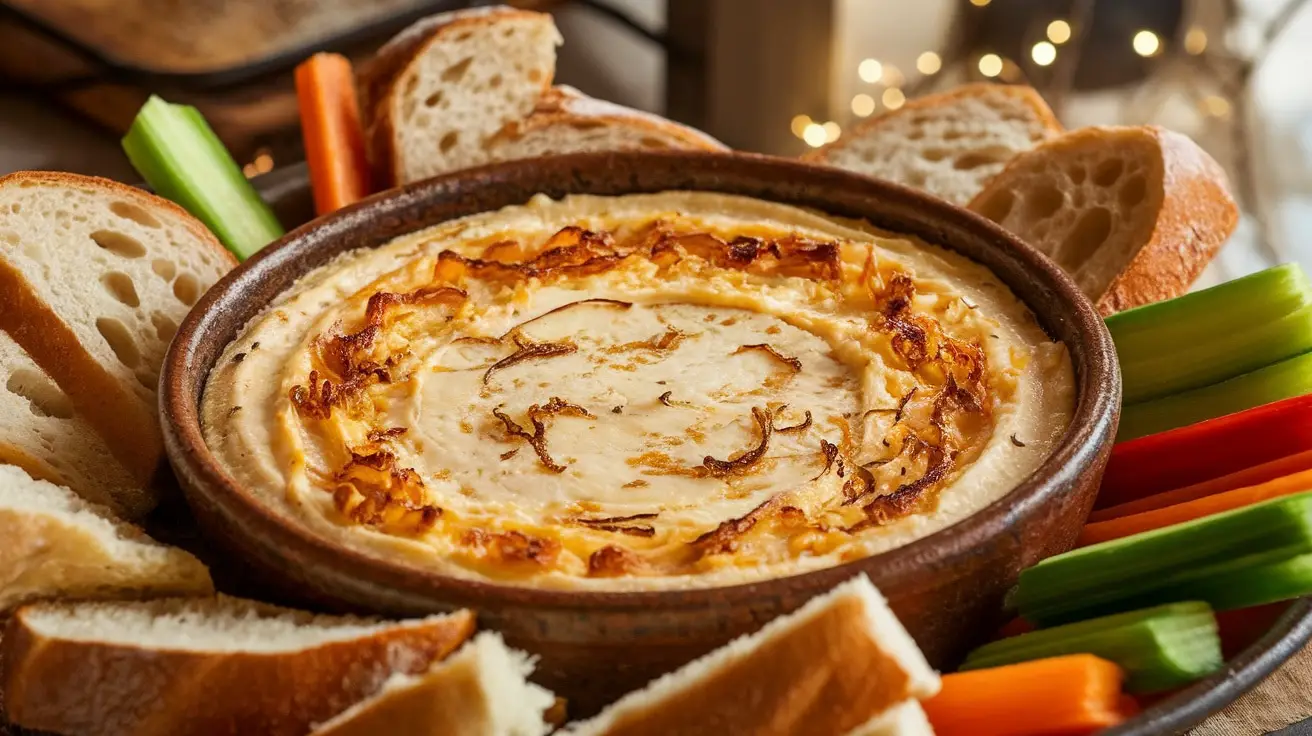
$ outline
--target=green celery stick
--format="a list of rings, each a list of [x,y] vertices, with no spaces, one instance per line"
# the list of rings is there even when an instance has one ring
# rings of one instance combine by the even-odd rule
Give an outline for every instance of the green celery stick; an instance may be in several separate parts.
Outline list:
[[[1216,622],[1210,606],[1201,602],[1182,602],[1045,629],[989,643],[970,653],[961,669],[967,670],[988,668],[1051,657],[1083,653],[1092,654],[1117,663],[1127,672],[1126,690],[1139,693],[1154,692],[1178,687],[1210,674],[1224,665]]]
[[[1292,397],[1312,393],[1312,353],[1305,353],[1216,384],[1138,403],[1123,406],[1116,442],[1120,442],[1225,415]]]
[[[1112,315],[1105,320],[1116,346],[1123,379],[1125,403],[1133,403],[1217,383],[1312,350],[1312,283],[1299,266],[1291,264],[1273,268],[1196,293]]]
[[[158,194],[177,203],[208,226],[228,249],[243,260],[282,235],[283,229],[272,211],[253,188],[200,113],[194,107],[170,104],[152,95],[142,108],[122,141],[122,145],[131,163]]]
[[[1012,600],[1024,618],[1039,625],[1052,625],[1182,600],[1204,600],[1218,611],[1280,600],[1312,592],[1312,566],[1300,558],[1312,553],[1312,493],[1300,493],[1209,517],[1083,548],[1047,559],[1021,572]]]

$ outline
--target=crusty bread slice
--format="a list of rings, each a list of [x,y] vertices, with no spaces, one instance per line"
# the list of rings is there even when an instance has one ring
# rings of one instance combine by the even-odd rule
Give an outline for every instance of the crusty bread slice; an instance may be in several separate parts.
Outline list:
[[[704,133],[657,116],[589,97],[568,86],[558,86],[546,93],[533,113],[525,119],[507,127],[489,143],[488,161],[502,161],[581,152],[627,150],[676,150],[680,149],[718,151],[729,150],[723,144]]]
[[[1185,294],[1234,229],[1239,212],[1227,189],[1226,177],[1220,166],[1188,137],[1153,126],[1145,127],[1094,127],[1072,131],[1018,157],[972,201],[968,207],[1003,226],[1058,262],[1105,314]]]
[[[385,45],[361,73],[362,113],[377,181],[388,184],[401,184],[484,163],[487,141],[504,127],[529,115],[552,82],[555,69],[555,49],[562,41],[550,15],[500,6],[441,14],[422,20]]]
[[[34,477],[70,488],[86,500],[106,506],[125,518],[139,518],[153,506],[153,498],[113,456],[106,445],[87,423],[74,412],[71,400],[6,333],[0,332],[0,462],[18,466]]]
[[[407,734],[441,734],[445,736],[540,736],[550,729],[543,719],[544,712],[554,704],[554,697],[550,692],[527,681],[533,669],[532,660],[524,653],[509,649],[497,633],[483,632],[467,643],[455,654],[418,676],[399,674],[390,678],[376,694],[317,728],[310,736],[373,736],[386,733]]]
[[[1031,87],[984,83],[965,85],[944,93],[917,98],[899,109],[857,124],[837,141],[810,153],[804,158],[918,188],[961,206],[965,204],[1016,155],[1028,150],[1040,142],[1061,132],[1062,128],[1041,96]]]
[[[850,732],[847,736],[934,736],[934,731],[925,711],[917,700],[909,700],[893,707]]]
[[[874,586],[862,575],[811,601],[791,615],[779,617],[754,634],[744,636],[626,696],[594,718],[566,729],[573,736],[624,736],[644,734],[714,735],[740,733],[761,736],[796,734],[847,734],[907,699],[923,699],[937,693],[940,680]]]
[[[69,397],[78,413],[94,426],[121,463],[144,485],[152,477],[162,457],[155,393],[163,355],[180,321],[204,291],[236,263],[204,226],[175,205],[137,189],[104,179],[49,172],[20,172],[0,178],[0,324]]]
[[[139,603],[90,603],[32,604],[17,611],[3,635],[3,688],[10,721],[26,728],[90,736],[219,735],[304,736],[313,727],[375,692],[394,672],[420,673],[458,648],[473,633],[474,617],[468,611],[404,622],[381,622],[350,617],[318,616],[239,599],[223,598],[169,599]]]
[[[109,510],[89,504],[67,489],[31,477],[15,466],[0,465],[0,615],[29,600],[57,597],[92,598],[128,598],[212,594],[213,588],[208,570],[199,560],[182,550],[158,544],[130,525],[113,520]]]

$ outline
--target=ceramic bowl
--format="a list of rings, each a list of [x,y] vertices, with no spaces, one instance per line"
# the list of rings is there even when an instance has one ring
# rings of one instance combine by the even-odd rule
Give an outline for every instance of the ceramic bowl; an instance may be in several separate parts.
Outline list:
[[[937,666],[949,666],[999,625],[1004,597],[1022,568],[1071,547],[1093,501],[1116,428],[1122,389],[1113,344],[1097,312],[1067,276],[1018,239],[977,215],[907,188],[839,171],[764,156],[691,153],[630,153],[574,155],[500,164],[445,176],[387,192],[301,227],[237,268],[204,296],[182,325],[165,361],[161,410],[168,455],[203,532],[266,576],[284,597],[328,608],[407,616],[471,606],[484,626],[500,630],[511,644],[541,656],[535,680],[570,699],[572,713],[583,716],[635,687],[788,611],[858,573],[867,572],[928,656]],[[457,217],[523,203],[537,193],[618,195],[666,190],[701,190],[750,196],[856,218],[948,248],[988,267],[1031,308],[1048,334],[1066,344],[1072,357],[1078,392],[1074,420],[1055,451],[1036,472],[996,503],[954,526],[887,553],[806,574],[731,587],[665,592],[583,593],[529,589],[451,578],[424,568],[345,549],[270,510],[227,475],[202,440],[197,406],[207,377],[222,350],[254,315],[307,272],[346,250],[379,246],[398,236]]]

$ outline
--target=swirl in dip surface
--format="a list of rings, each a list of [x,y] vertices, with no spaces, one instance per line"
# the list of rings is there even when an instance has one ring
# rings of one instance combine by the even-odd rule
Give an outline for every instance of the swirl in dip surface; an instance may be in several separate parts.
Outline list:
[[[1048,339],[1028,309],[988,270],[944,249],[859,224],[747,198],[699,193],[668,194],[546,199],[445,223],[371,250],[351,252],[312,272],[249,324],[211,372],[202,405],[205,439],[227,470],[270,508],[314,532],[376,556],[422,564],[444,574],[533,587],[625,590],[727,585],[826,567],[893,548],[959,521],[1006,494],[1042,462],[1069,425],[1076,391],[1065,345]]]

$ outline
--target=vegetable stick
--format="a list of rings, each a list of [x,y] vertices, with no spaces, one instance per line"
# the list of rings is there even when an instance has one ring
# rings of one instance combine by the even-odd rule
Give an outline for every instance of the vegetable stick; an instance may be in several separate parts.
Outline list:
[[[1086,525],[1078,538],[1077,546],[1081,547],[1108,541],[1179,524],[1281,497],[1312,490],[1312,469],[1256,485],[1207,496],[1183,503]]]
[[[1073,736],[1087,734],[1118,724],[1131,715],[1122,699],[1121,686],[1125,675],[1120,667],[1110,661],[1088,654],[1077,654],[943,676],[939,694],[922,704],[937,736]]]
[[[340,54],[318,53],[299,65],[294,72],[305,149],[317,214],[323,215],[359,200],[370,193],[369,171],[352,67],[348,59]]]
[[[1104,508],[1216,478],[1312,449],[1312,395],[1304,395],[1114,445],[1095,507]]]
[[[1312,451],[1305,451],[1210,480],[1170,491],[1159,493],[1137,500],[1095,511],[1089,517],[1089,523],[1100,522],[1184,503],[1215,494],[1256,485],[1312,469]]]

